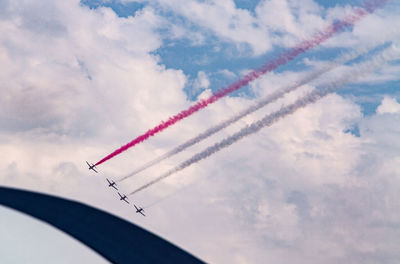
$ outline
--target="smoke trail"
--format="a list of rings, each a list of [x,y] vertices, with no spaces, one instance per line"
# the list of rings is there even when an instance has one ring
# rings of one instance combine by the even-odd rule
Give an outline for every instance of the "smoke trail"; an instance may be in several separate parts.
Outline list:
[[[293,91],[319,77],[325,73],[346,62],[356,58],[362,54],[367,52],[372,48],[368,47],[347,54],[340,57],[340,58],[316,71],[308,74],[293,84],[276,91],[266,97],[255,104],[240,112],[234,116],[212,127],[200,134],[175,148],[163,155],[145,164],[141,167],[121,178],[117,181],[122,181],[137,174],[142,171],[153,166],[166,159],[181,152],[187,148],[209,137],[244,117],[277,100],[286,94]]]
[[[257,132],[264,127],[269,126],[284,117],[293,113],[297,110],[317,101],[339,87],[357,79],[362,75],[373,70],[380,65],[391,59],[394,56],[400,56],[400,51],[397,47],[392,45],[392,46],[379,54],[369,61],[365,62],[359,64],[339,79],[325,85],[316,90],[310,92],[303,97],[291,104],[283,107],[279,110],[265,116],[265,117],[258,121],[246,126],[238,132],[196,154],[176,167],[137,189],[128,195],[132,195],[182,170],[190,165],[208,157],[224,148],[225,148],[236,142],[244,137]]]
[[[99,161],[95,165],[99,165],[108,160],[132,147],[144,141],[179,121],[189,116],[215,102],[225,96],[245,86],[262,75],[273,70],[297,57],[299,55],[329,39],[334,34],[350,26],[368,14],[373,12],[390,0],[371,0],[363,3],[364,8],[356,7],[353,13],[329,26],[324,30],[316,34],[309,40],[304,41],[288,51],[281,54],[276,58],[267,63],[258,69],[254,70],[230,85],[218,91],[208,98],[200,101],[186,110],[184,110],[170,118],[165,123],[164,121],[160,124],[144,133],[125,145],[116,150]]]

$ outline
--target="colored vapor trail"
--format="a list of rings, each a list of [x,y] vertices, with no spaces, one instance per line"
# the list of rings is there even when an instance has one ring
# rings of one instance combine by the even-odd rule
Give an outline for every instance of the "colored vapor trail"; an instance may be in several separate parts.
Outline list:
[[[191,146],[196,144],[234,123],[244,117],[277,100],[285,95],[310,82],[327,72],[341,65],[346,62],[356,58],[364,53],[368,52],[371,48],[365,48],[344,55],[332,62],[322,67],[316,71],[307,74],[296,82],[272,93],[255,104],[240,112],[234,116],[210,128],[180,145],[163,155],[145,164],[134,171],[119,179],[120,182],[135,175],[146,169],[151,167],[166,159],[179,153]]]
[[[207,148],[203,151],[198,153],[174,168],[135,190],[128,195],[132,195],[143,190],[164,179],[178,172],[195,163],[208,157],[247,136],[257,132],[263,128],[269,126],[286,116],[292,114],[299,109],[303,108],[312,103],[314,103],[336,89],[350,82],[375,69],[380,65],[389,60],[399,59],[400,51],[398,47],[392,45],[369,61],[358,64],[340,78],[321,87],[309,93],[297,100],[293,103],[283,107],[279,110],[265,116],[265,117],[258,121],[246,126],[238,132]]]
[[[146,140],[150,137],[164,130],[170,126],[215,102],[227,95],[247,85],[252,81],[258,78],[265,73],[272,71],[297,57],[299,55],[329,39],[334,34],[350,26],[368,14],[373,12],[390,0],[371,0],[366,2],[361,6],[365,8],[356,7],[353,12],[353,13],[327,27],[326,29],[317,33],[310,39],[302,42],[293,48],[281,54],[276,58],[265,64],[258,69],[254,70],[228,86],[218,91],[208,98],[201,100],[189,108],[169,118],[167,121],[163,122],[139,136],[127,144],[119,148],[96,163],[95,166],[99,165],[134,146]]]

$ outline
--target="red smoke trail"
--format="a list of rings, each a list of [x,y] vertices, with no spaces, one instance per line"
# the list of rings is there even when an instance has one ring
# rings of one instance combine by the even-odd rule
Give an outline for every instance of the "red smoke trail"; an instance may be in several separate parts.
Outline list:
[[[218,91],[208,98],[200,101],[186,110],[184,110],[170,118],[166,122],[162,121],[159,125],[149,130],[136,138],[127,144],[119,148],[96,163],[95,166],[99,165],[115,156],[140,143],[160,132],[179,121],[189,116],[215,102],[221,98],[245,86],[265,73],[272,71],[292,60],[299,55],[320,44],[331,37],[335,33],[342,30],[347,27],[352,25],[366,15],[373,12],[378,8],[384,5],[388,0],[372,0],[364,3],[364,9],[359,8],[355,8],[354,13],[347,16],[343,19],[329,26],[324,30],[314,35],[314,37],[301,43],[288,51],[281,54],[276,58],[267,63],[258,69],[254,70],[230,85]]]

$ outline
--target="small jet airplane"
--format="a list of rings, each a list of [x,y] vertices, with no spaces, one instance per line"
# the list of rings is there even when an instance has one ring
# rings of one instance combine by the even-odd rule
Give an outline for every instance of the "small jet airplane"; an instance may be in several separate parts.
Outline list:
[[[134,206],[136,209],[136,213],[139,213],[143,215],[143,216],[147,216],[143,213],[144,211],[144,209],[140,207],[138,208],[135,204]]]
[[[115,189],[116,190],[118,190],[118,187],[117,189],[115,181],[111,181],[113,180],[110,181],[109,179],[106,178],[106,179],[108,183],[108,187],[111,187]]]
[[[120,197],[121,202],[122,200],[129,204],[129,203],[128,199],[126,195],[121,195],[118,191],[118,194]]]
[[[95,170],[96,166],[94,164],[90,164],[90,163],[86,161],[87,165],[89,166],[89,170],[93,170],[94,172],[99,173]]]

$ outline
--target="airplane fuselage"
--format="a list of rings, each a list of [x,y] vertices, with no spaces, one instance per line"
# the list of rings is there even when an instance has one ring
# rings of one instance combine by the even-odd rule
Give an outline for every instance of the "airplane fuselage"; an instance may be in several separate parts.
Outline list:
[[[119,189],[115,186],[117,185],[116,182],[112,181],[110,181],[110,180],[106,178],[106,179],[108,183],[108,187],[111,187],[115,189],[116,190],[117,190]]]
[[[136,213],[139,213],[143,215],[144,216],[145,216],[144,211],[144,209],[140,207],[138,208],[135,204],[134,206],[136,210]]]
[[[89,170],[92,170],[97,173],[98,172],[94,169],[97,167],[93,164],[92,165],[86,161],[87,164],[89,168]]]
[[[128,197],[125,195],[121,195],[118,191],[118,194],[120,198],[121,201],[124,201],[129,204]]]

